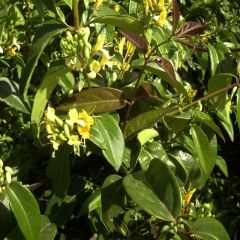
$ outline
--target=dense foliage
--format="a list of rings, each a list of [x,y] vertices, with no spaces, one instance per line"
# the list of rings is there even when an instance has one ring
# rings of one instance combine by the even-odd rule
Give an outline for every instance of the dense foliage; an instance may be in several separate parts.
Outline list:
[[[240,63],[239,44],[240,36],[239,1],[219,0],[124,0],[116,2],[111,0],[60,0],[5,0],[0,2],[0,221],[0,239],[18,240],[89,239],[94,240],[99,239],[187,239],[226,240],[239,238],[240,212],[238,146],[240,119]]]

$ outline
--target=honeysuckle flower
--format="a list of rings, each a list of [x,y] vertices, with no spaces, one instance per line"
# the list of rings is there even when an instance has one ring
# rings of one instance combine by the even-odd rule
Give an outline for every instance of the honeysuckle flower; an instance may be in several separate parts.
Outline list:
[[[12,46],[8,48],[6,55],[10,57],[14,57],[16,55],[16,51],[14,47]]]
[[[81,145],[81,141],[79,140],[79,136],[77,135],[71,135],[68,141],[68,144],[71,145],[80,146]]]
[[[102,52],[102,56],[100,62],[100,67],[104,69],[105,66],[110,59],[110,56],[108,51],[104,49],[102,49],[101,52]]]
[[[45,112],[45,116],[46,120],[50,122],[54,122],[56,118],[55,111],[55,109],[51,107],[48,106],[46,111]]]
[[[101,70],[101,67],[99,62],[95,60],[93,60],[89,66],[90,71],[91,72],[87,74],[90,79],[94,79],[95,78],[97,73]]]
[[[192,196],[196,190],[196,188],[194,188],[194,189],[186,193],[183,197],[183,206],[186,207],[188,206],[191,200]]]
[[[103,47],[105,40],[105,36],[103,35],[98,35],[96,43],[91,52],[91,56],[93,56],[99,51],[103,49]]]
[[[165,21],[167,17],[167,10],[164,8],[161,13],[157,21],[157,24],[162,27],[164,26]]]
[[[163,10],[164,8],[164,0],[159,0],[158,4],[157,5],[157,6],[159,10]]]

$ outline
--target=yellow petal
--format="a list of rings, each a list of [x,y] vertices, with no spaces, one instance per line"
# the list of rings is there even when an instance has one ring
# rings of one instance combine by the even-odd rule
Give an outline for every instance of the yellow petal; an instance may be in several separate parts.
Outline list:
[[[70,119],[73,123],[76,123],[78,119],[78,113],[76,109],[74,108],[72,109],[70,109],[68,114]]]
[[[196,188],[195,188],[191,191],[190,191],[184,195],[183,200],[183,206],[186,207],[187,207],[191,200],[192,196],[196,190]]]

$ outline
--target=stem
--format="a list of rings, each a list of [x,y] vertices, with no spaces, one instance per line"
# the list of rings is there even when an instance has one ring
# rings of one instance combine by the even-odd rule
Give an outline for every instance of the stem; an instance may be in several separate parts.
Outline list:
[[[208,48],[200,47],[196,47],[195,45],[185,41],[181,39],[175,38],[174,40],[177,42],[181,43],[193,49],[194,50],[204,52],[208,52],[209,50]],[[228,49],[232,52],[239,52],[240,50],[240,48],[230,48]]]
[[[74,19],[74,26],[77,32],[80,28],[79,13],[79,7],[78,9],[79,4],[79,0],[73,0],[72,4]]]
[[[151,50],[147,57],[145,57],[144,65],[142,67],[140,72],[136,83],[130,99],[129,102],[130,102],[127,109],[124,120],[123,129],[124,132],[131,109],[134,103],[134,99],[137,91],[137,89],[140,83],[140,81],[147,65],[149,61],[150,58],[156,49],[160,47],[160,46],[165,44],[169,42],[172,37],[172,34],[167,40],[160,43]]]
[[[236,86],[239,87],[239,85],[237,82],[233,84],[224,88],[218,90],[209,94],[194,101],[183,107],[179,108],[179,110],[175,110],[168,115],[175,115],[176,113],[184,111],[189,108],[200,102],[205,101],[209,100],[208,99],[216,96],[233,88]]]

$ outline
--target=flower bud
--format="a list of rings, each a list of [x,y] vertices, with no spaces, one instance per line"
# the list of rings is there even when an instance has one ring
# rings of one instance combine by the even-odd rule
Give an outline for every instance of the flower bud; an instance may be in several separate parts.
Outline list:
[[[12,179],[11,178],[11,174],[8,172],[7,171],[5,177],[6,175],[6,183],[9,184],[10,184]]]
[[[64,132],[66,137],[69,138],[70,138],[70,131],[69,127],[65,122],[64,127]]]
[[[0,170],[3,166],[3,162],[0,158]]]
[[[5,167],[5,171],[10,173],[11,175],[13,172],[13,171],[11,167],[7,166]]]

